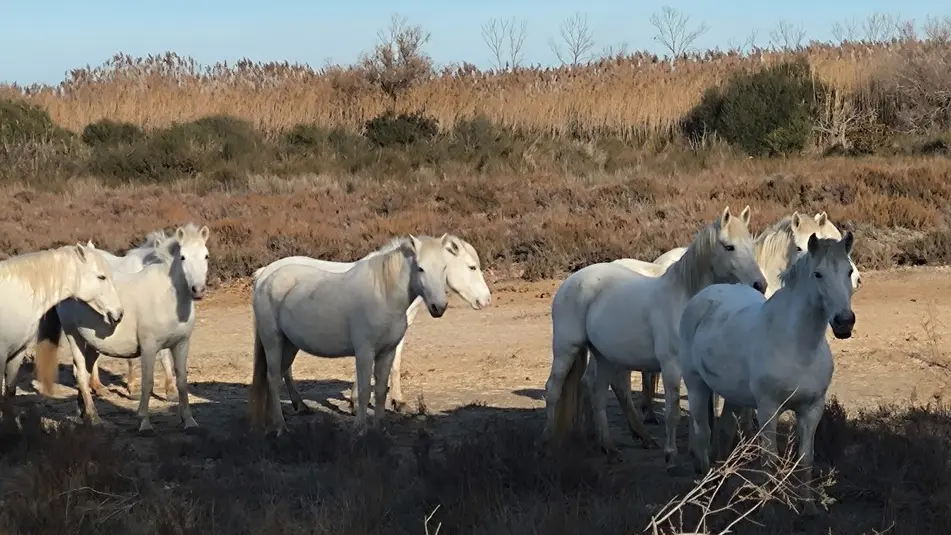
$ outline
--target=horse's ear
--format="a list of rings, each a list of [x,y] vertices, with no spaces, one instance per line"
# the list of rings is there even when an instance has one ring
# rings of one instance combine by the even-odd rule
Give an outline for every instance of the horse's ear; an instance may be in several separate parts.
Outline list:
[[[851,230],[846,232],[842,239],[842,242],[845,248],[847,254],[850,254],[854,245],[854,236]]]
[[[86,241],[88,242],[84,245],[87,247],[93,249],[95,249],[95,246],[91,239]]]
[[[86,249],[85,248],[81,243],[77,243],[76,246],[75,250],[77,255],[80,259],[80,260],[84,262],[87,261]]]
[[[751,208],[748,204],[743,210],[740,215],[741,220],[743,221],[744,225],[748,226],[750,221],[751,215]]]
[[[819,243],[818,238],[815,233],[811,233],[808,240],[807,249],[810,254],[814,254],[817,250]]]
[[[180,241],[184,239],[185,235],[185,231],[183,227],[178,227],[176,230],[175,235],[176,239]]]
[[[731,218],[730,210],[728,205],[723,211],[720,218],[720,223],[721,227],[726,226],[729,222]]]
[[[801,225],[801,215],[797,212],[799,211],[794,211],[794,212],[791,218],[791,223],[792,227],[794,230],[798,230]]]
[[[820,227],[825,225],[828,219],[827,213],[824,211],[815,216],[815,220],[816,222]]]
[[[409,243],[411,250],[414,254],[418,253],[422,246],[422,242],[418,238],[413,235],[410,235],[410,239]]]
[[[200,229],[199,234],[201,237],[203,241],[207,241],[210,235],[210,231],[209,227],[206,225]]]
[[[458,256],[460,249],[458,242],[451,236],[444,234],[441,240],[446,250],[455,256]]]

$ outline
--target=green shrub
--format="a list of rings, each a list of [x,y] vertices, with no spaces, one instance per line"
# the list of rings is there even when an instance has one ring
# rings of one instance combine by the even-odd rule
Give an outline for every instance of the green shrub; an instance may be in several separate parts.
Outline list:
[[[56,141],[65,142],[72,138],[72,133],[60,127],[53,122],[47,111],[37,106],[21,101],[7,100],[0,100],[0,143],[10,145],[17,145],[30,142],[41,143],[47,143]]]
[[[111,146],[136,143],[145,137],[144,131],[137,125],[131,123],[119,122],[106,119],[88,124],[84,129],[81,136],[83,142],[91,146]]]
[[[438,124],[435,119],[426,116],[420,112],[416,112],[409,114],[404,113],[396,115],[389,111],[366,122],[365,127],[365,137],[376,145],[382,147],[388,147],[396,145],[410,145],[422,141],[431,141],[438,133]]]
[[[734,75],[723,88],[712,88],[705,92],[699,104],[689,112],[682,123],[683,134],[695,140],[709,133],[716,133],[732,144],[755,156],[796,153],[804,149],[808,143],[824,91],[820,83],[812,78],[808,63],[802,60],[773,66],[758,72]]]

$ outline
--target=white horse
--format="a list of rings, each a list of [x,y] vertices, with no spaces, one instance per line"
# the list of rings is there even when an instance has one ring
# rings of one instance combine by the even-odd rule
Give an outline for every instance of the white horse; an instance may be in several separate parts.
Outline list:
[[[810,236],[814,234],[819,238],[841,239],[842,235],[838,229],[828,218],[824,211],[811,218],[802,215],[797,212],[785,217],[759,234],[754,240],[756,260],[768,283],[767,290],[764,295],[768,298],[781,287],[781,275],[803,252]],[[670,250],[651,263],[632,259],[622,259],[614,261],[649,276],[658,276],[683,255],[686,248],[682,247]],[[648,372],[642,372],[642,391],[640,408],[644,422],[659,423],[658,418],[651,405],[658,386],[658,375]],[[851,279],[853,289],[857,290],[861,284],[861,277],[858,269],[849,257],[853,273]],[[593,384],[594,370],[588,370],[585,375],[586,384]],[[627,380],[625,391],[630,388],[630,371],[625,373]],[[624,378],[619,378],[611,384],[624,385]]]
[[[752,238],[747,230],[751,211],[748,205],[738,217],[731,215],[729,208],[697,234],[685,255],[659,277],[647,277],[615,264],[605,263],[588,266],[574,273],[563,282],[553,298],[551,315],[553,359],[551,373],[546,385],[546,403],[547,419],[542,439],[546,442],[569,426],[573,427],[580,408],[579,391],[589,351],[598,368],[592,395],[594,422],[602,449],[612,455],[618,453],[608,429],[605,405],[609,380],[621,375],[617,369],[659,371],[663,374],[668,415],[666,456],[670,462],[676,454],[675,433],[679,412],[675,410],[679,402],[680,378],[676,346],[680,314],[688,299],[708,285],[719,282],[736,282],[751,285],[761,292],[766,290],[766,282],[755,262]],[[628,384],[622,408],[635,436],[649,446],[654,443],[633,407]]]
[[[160,257],[152,254],[155,248],[168,238],[163,230],[157,230],[147,234],[142,244],[128,251],[125,256],[118,256],[104,250],[98,250],[106,259],[114,273],[132,274],[141,271],[148,262],[158,262],[162,261]],[[157,354],[157,359],[165,374],[165,391],[167,401],[178,402],[178,392],[176,387],[171,353],[169,349],[163,349]],[[125,379],[129,396],[135,396],[138,392],[138,384],[134,365],[135,359],[127,359],[128,369]],[[99,363],[98,359],[92,369],[90,385],[93,393],[99,396],[103,395],[105,389],[100,379],[99,372]],[[86,246],[92,249],[97,249],[90,239]]]
[[[712,285],[694,296],[686,306],[680,322],[680,362],[687,388],[691,422],[690,447],[698,471],[704,473],[709,470],[713,395],[718,394],[725,399],[724,414],[736,416],[741,408],[755,408],[761,427],[765,450],[777,454],[776,425],[780,413],[789,408],[796,413],[798,445],[802,468],[809,478],[812,470],[814,434],[824,411],[825,397],[835,368],[826,335],[826,324],[830,325],[836,338],[850,338],[855,322],[855,315],[851,308],[851,278],[853,270],[849,257],[853,244],[853,235],[848,231],[841,240],[809,238],[806,252],[783,275],[783,287],[767,300],[762,295],[738,286]],[[730,443],[736,430],[736,418],[726,418],[725,438]],[[806,512],[817,513],[811,489],[806,496]]]
[[[72,298],[86,303],[103,322],[116,323],[122,319],[124,312],[109,266],[99,253],[78,244],[18,255],[0,262],[0,300],[5,304],[0,309],[0,351],[3,355],[4,373],[2,411],[5,413],[12,409],[12,401],[16,391],[16,378],[27,348],[35,340],[38,324],[44,313],[62,300]]]
[[[442,247],[447,260],[446,269],[446,283],[451,290],[462,298],[475,310],[481,310],[491,304],[491,293],[486,283],[481,268],[479,256],[471,244],[454,235],[444,233],[441,237],[421,236],[416,237],[424,244],[438,244]],[[357,263],[328,261],[304,256],[293,256],[277,260],[255,271],[253,277],[255,288],[261,279],[285,265],[299,265],[310,266],[334,273],[342,273],[352,268]],[[400,373],[402,352],[405,341],[404,337],[397,346],[390,378],[389,390],[390,400],[394,410],[401,411],[406,407],[402,394]],[[310,412],[293,383],[291,368],[289,366],[284,373],[284,380],[290,396],[294,410],[300,412]],[[399,247],[402,242],[402,238],[394,238],[383,246],[365,256],[361,260],[391,251]],[[407,311],[407,327],[412,324],[423,302],[423,298],[417,297]],[[349,398],[351,409],[355,408],[357,396],[359,390],[355,381]]]
[[[117,275],[116,287],[127,314],[117,325],[106,325],[84,304],[74,300],[66,300],[44,317],[39,330],[41,343],[37,343],[37,366],[53,361],[63,333],[71,349],[80,392],[79,400],[82,413],[87,421],[96,424],[100,422],[90,391],[89,376],[99,355],[129,359],[142,357],[142,384],[138,414],[141,420],[139,430],[140,434],[152,434],[154,430],[149,418],[149,400],[152,394],[154,366],[157,353],[163,349],[171,349],[179,398],[179,413],[186,431],[198,430],[198,425],[192,416],[187,390],[187,357],[195,320],[194,301],[204,298],[208,266],[208,251],[206,243],[210,233],[207,225],[200,229],[190,223],[177,229],[173,235],[152,252],[161,262],[147,261],[145,267],[137,273]]]
[[[324,358],[355,357],[358,394],[354,426],[358,434],[366,431],[371,370],[375,380],[374,426],[380,426],[385,409],[388,381],[396,349],[403,338],[408,324],[406,312],[417,298],[421,297],[432,317],[441,318],[447,306],[445,241],[425,242],[411,236],[401,240],[398,246],[388,252],[365,257],[344,273],[334,273],[308,265],[283,265],[258,278],[252,293],[252,306],[255,338],[253,376],[249,400],[249,421],[253,427],[272,424],[279,435],[286,429],[279,398],[280,383],[300,350]]]
[[[125,255],[119,256],[105,250],[98,250],[114,272],[133,273],[140,271],[144,266],[144,260],[158,245],[167,239],[164,230],[157,230],[147,234],[145,238],[141,244],[127,251]],[[92,241],[88,240],[86,246],[94,249],[95,247]]]

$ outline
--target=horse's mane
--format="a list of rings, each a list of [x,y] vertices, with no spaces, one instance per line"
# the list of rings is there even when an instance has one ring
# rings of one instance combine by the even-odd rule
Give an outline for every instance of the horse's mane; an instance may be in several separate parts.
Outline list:
[[[204,241],[201,237],[200,230],[194,223],[188,223],[182,227],[184,236],[180,242],[176,232],[170,236],[165,235],[163,231],[157,231],[150,234],[156,236],[161,232],[163,237],[143,259],[143,264],[147,265],[155,263],[169,264],[180,254],[182,246],[193,240],[197,240]]]
[[[30,252],[15,256],[0,262],[0,281],[21,281],[25,283],[38,295],[46,295],[53,292],[54,287],[59,286],[64,275],[68,272],[64,265],[68,262],[79,262],[79,258],[76,254],[77,246],[67,245],[61,247]],[[104,259],[95,249],[86,248],[87,257],[94,262],[106,263]]]
[[[706,264],[712,250],[718,243],[718,234],[720,230],[720,218],[707,225],[697,233],[684,254],[676,262],[672,264],[662,276],[672,276],[680,279],[691,292],[705,283]]]
[[[773,268],[776,264],[781,262],[781,267],[776,269],[785,269],[794,261],[798,253],[797,246],[793,235],[792,216],[787,216],[765,230],[754,239],[754,251],[756,260],[759,265],[768,269]]]
[[[401,246],[411,246],[410,237],[397,237],[392,239],[383,246],[357,262],[364,263],[372,274],[374,282],[386,293],[392,291],[400,280],[400,276],[404,267],[405,259]]]
[[[146,234],[141,244],[136,248],[154,248],[166,240],[168,237],[164,229],[157,229]]]

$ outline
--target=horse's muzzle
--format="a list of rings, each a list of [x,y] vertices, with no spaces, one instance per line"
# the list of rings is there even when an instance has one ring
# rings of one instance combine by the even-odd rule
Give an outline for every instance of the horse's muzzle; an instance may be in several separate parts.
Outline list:
[[[448,305],[443,305],[431,304],[429,307],[429,311],[432,317],[436,318],[440,318],[444,313]]]
[[[757,291],[762,294],[766,294],[765,293],[767,289],[767,283],[764,281],[757,281],[752,284],[753,289]]]
[[[205,293],[205,287],[200,287],[193,285],[191,288],[192,297],[196,300],[200,300],[204,297]]]
[[[831,319],[830,323],[834,336],[838,339],[846,339],[851,338],[856,318],[854,312],[850,311],[838,314]]]
[[[114,324],[118,324],[124,316],[124,312],[122,310],[116,311],[118,312],[109,311],[106,313],[108,321]]]

